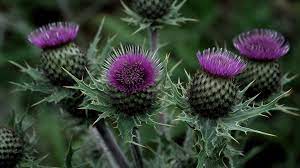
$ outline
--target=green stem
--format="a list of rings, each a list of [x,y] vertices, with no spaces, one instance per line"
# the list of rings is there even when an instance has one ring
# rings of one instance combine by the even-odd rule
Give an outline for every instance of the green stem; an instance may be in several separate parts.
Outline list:
[[[143,168],[144,166],[143,160],[140,148],[138,145],[135,145],[138,144],[139,144],[140,140],[139,131],[138,133],[138,128],[135,127],[132,132],[133,136],[133,142],[136,143],[137,144],[132,144],[131,145],[131,149],[135,164],[135,167],[138,168]]]

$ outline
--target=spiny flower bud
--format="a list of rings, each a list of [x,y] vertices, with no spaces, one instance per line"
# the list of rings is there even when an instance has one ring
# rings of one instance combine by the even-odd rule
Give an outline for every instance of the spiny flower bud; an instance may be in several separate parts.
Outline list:
[[[77,24],[65,22],[59,22],[46,25],[34,31],[28,36],[28,40],[34,45],[42,49],[43,49],[41,56],[41,67],[45,74],[52,83],[59,86],[70,85],[74,84],[74,82],[71,78],[62,68],[64,68],[77,77],[80,78],[84,77],[86,73],[85,68],[87,64],[87,60],[85,56],[81,51],[77,45],[73,42],[77,35],[79,28]]]
[[[0,127],[0,167],[3,168],[13,168],[18,164],[21,159],[23,155],[23,144],[24,146],[22,139],[13,131],[11,129],[5,128]]]
[[[211,49],[207,49],[202,52],[198,52],[197,56],[203,71],[196,73],[191,82],[188,89],[188,100],[192,109],[193,113],[197,114],[203,117],[212,118],[217,118],[222,117],[229,113],[232,107],[236,103],[237,97],[238,88],[234,83],[232,78],[243,71],[246,67],[245,63],[241,60],[235,55],[231,52],[224,49],[217,49],[213,48]]]
[[[154,20],[159,19],[163,17],[168,14],[171,10],[172,9],[170,9],[174,0],[133,0],[132,4],[133,8],[133,10],[139,14],[141,16],[147,19]]]
[[[246,97],[252,97],[260,93],[256,100],[264,100],[281,89],[281,75],[280,66],[276,59],[278,59],[286,54],[289,50],[289,45],[283,36],[279,33],[275,31],[267,29],[255,29],[250,31],[242,33],[236,37],[233,41],[235,48],[237,48],[241,54],[245,56],[248,62],[249,62],[247,68],[244,73],[240,74],[238,78],[241,87],[247,86],[250,82],[255,80],[252,86],[248,89],[246,93]]]
[[[108,62],[106,66],[106,75],[110,89],[110,95],[112,106],[116,108],[120,112],[129,115],[144,114],[152,111],[157,99],[157,82],[161,69],[161,65],[157,59],[156,59],[154,54],[144,50],[142,48],[134,46],[127,46],[125,47],[121,46],[121,48],[117,50],[114,50],[114,53],[111,58]]]

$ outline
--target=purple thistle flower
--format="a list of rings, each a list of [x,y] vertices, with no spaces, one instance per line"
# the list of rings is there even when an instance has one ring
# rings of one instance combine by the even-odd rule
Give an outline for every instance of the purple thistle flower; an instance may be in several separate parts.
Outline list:
[[[203,70],[209,73],[220,77],[224,77],[231,78],[242,72],[246,67],[246,64],[237,56],[233,53],[225,49],[219,48],[221,49],[212,48],[208,48],[210,49],[207,49],[202,52],[198,52],[197,55],[200,65],[202,66]]]
[[[76,37],[79,29],[78,25],[74,23],[64,22],[59,22],[55,23],[52,23],[41,27],[29,34],[28,37],[29,42],[38,47],[43,49],[48,48],[56,47],[70,42],[74,40]]]
[[[159,74],[161,68],[158,60],[154,58],[154,54],[150,53],[151,52],[145,51],[139,47],[132,46],[122,47],[118,50],[114,50],[114,54],[107,64],[107,77],[109,84],[119,91],[129,94],[145,91],[149,87],[154,85]]]
[[[244,55],[250,59],[259,60],[274,60],[285,55],[289,50],[289,45],[286,41],[282,34],[279,33],[275,31],[267,29],[255,29],[250,31],[242,33],[235,38],[234,37],[233,43],[236,49],[238,49],[240,53]]]

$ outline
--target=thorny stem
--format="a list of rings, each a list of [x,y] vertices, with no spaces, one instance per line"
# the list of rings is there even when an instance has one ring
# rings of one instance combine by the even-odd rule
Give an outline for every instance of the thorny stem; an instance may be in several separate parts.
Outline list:
[[[133,142],[136,143],[136,144],[132,144],[131,145],[131,149],[135,164],[136,168],[142,168],[144,167],[143,160],[140,148],[136,145],[137,144],[139,144],[140,139],[139,135],[138,128],[135,127],[132,132],[133,136]]]
[[[116,142],[116,141],[111,131],[107,126],[104,120],[101,120],[94,125],[101,137],[107,149],[109,150],[110,154],[113,158],[113,159],[118,166],[120,168],[129,168],[129,164],[127,159]]]

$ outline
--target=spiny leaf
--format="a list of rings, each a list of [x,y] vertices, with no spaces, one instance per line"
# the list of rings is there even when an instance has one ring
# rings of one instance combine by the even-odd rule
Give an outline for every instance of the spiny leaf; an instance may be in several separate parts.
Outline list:
[[[99,91],[94,87],[91,86],[87,84],[82,80],[80,80],[65,69],[63,67],[63,69],[69,76],[73,78],[73,79],[77,84],[77,86],[66,86],[66,88],[74,89],[79,90],[85,94],[86,95],[92,98],[97,100],[99,95]]]
[[[26,91],[39,92],[47,94],[49,94],[53,92],[53,86],[47,84],[42,82],[38,83],[33,82],[29,83],[23,83],[9,82],[17,87],[15,89],[14,91]]]
[[[125,142],[129,142],[132,141],[132,132],[135,127],[137,127],[137,126],[133,118],[131,117],[123,118],[123,117],[118,119],[118,124],[117,126],[121,136]]]
[[[93,60],[94,59],[96,59],[98,53],[97,44],[98,46],[100,39],[101,41],[101,34],[105,20],[105,18],[103,18],[97,32],[96,36],[95,36],[93,41],[90,45],[89,49],[87,51],[87,57]]]
[[[26,63],[26,67],[19,64],[13,61],[8,61],[12,64],[18,67],[19,69],[20,67],[21,72],[25,73],[30,76],[33,80],[38,81],[47,81],[47,80],[43,75],[43,74],[36,69],[35,69],[31,67],[27,64]]]
[[[109,111],[105,111],[101,113],[96,120],[92,125],[94,125],[101,120],[112,116],[112,113]]]
[[[254,106],[250,108],[249,107],[245,109],[246,108],[242,108],[237,111],[234,113],[230,113],[230,116],[227,117],[221,120],[225,122],[225,123],[229,123],[236,122],[238,123],[260,115],[262,114],[276,109],[276,104],[281,98],[285,97],[290,94],[290,91],[287,91],[283,93],[274,98],[273,100],[264,105],[256,106]]]
[[[56,104],[60,102],[62,100],[68,97],[70,97],[74,94],[69,90],[65,89],[58,89],[53,92],[48,96],[37,102],[32,105],[33,106],[35,106],[45,102],[51,103],[55,103]]]
[[[251,132],[260,134],[270,136],[275,136],[275,135],[268,133],[253,129],[241,126],[239,124],[235,123],[222,123],[222,127],[223,126],[230,131],[236,130],[237,131],[241,131],[245,133]]]

